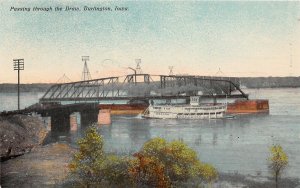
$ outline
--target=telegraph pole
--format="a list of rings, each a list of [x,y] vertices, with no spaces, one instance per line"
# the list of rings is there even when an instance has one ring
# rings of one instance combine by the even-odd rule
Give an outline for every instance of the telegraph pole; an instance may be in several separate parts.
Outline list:
[[[18,72],[18,110],[20,110],[20,88],[19,90],[20,84],[20,70],[24,70],[24,59],[13,59],[14,70],[17,70]]]

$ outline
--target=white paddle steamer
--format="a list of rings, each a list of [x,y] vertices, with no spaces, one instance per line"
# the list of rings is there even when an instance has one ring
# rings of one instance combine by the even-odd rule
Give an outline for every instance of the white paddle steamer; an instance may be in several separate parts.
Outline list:
[[[227,108],[227,104],[200,104],[200,97],[198,96],[194,96],[190,97],[190,104],[186,105],[156,105],[150,104],[148,108],[144,111],[143,116],[143,117],[148,118],[170,119],[213,119],[224,118],[225,113]]]

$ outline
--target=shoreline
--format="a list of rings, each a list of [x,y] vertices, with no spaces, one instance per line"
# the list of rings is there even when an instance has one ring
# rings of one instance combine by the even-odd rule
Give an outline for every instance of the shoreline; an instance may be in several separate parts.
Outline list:
[[[69,176],[68,164],[72,158],[73,154],[77,149],[73,148],[71,145],[64,142],[57,142],[35,148],[32,151],[21,156],[1,163],[1,181],[3,187],[17,187],[21,186],[38,187],[72,187],[77,185],[78,183]],[[232,187],[243,187],[266,188],[273,188],[275,184],[271,176],[264,176],[244,175],[236,173],[226,173],[220,172],[218,180],[212,184],[215,187],[229,188]],[[300,186],[300,179],[287,177],[282,177],[279,182],[279,187],[292,188]],[[186,182],[187,188],[196,182]]]

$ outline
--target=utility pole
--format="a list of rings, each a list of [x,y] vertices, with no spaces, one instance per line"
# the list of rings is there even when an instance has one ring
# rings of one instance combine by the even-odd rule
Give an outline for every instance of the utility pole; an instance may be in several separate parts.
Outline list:
[[[91,75],[90,73],[87,65],[87,61],[89,61],[89,56],[82,56],[82,61],[84,62],[84,66],[82,74],[82,81],[91,80],[92,78],[91,79]]]
[[[17,70],[18,72],[18,110],[20,110],[20,88],[19,90],[20,84],[20,70],[24,70],[24,59],[13,59],[14,70]]]

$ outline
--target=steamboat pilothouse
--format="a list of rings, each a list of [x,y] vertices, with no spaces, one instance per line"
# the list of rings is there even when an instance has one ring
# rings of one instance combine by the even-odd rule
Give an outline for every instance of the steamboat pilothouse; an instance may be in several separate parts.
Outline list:
[[[182,105],[158,105],[154,104],[151,102],[148,108],[144,111],[143,116],[143,117],[148,118],[169,119],[213,119],[224,118],[225,113],[227,108],[227,104],[200,104],[200,96],[191,96],[190,99],[190,104]]]

